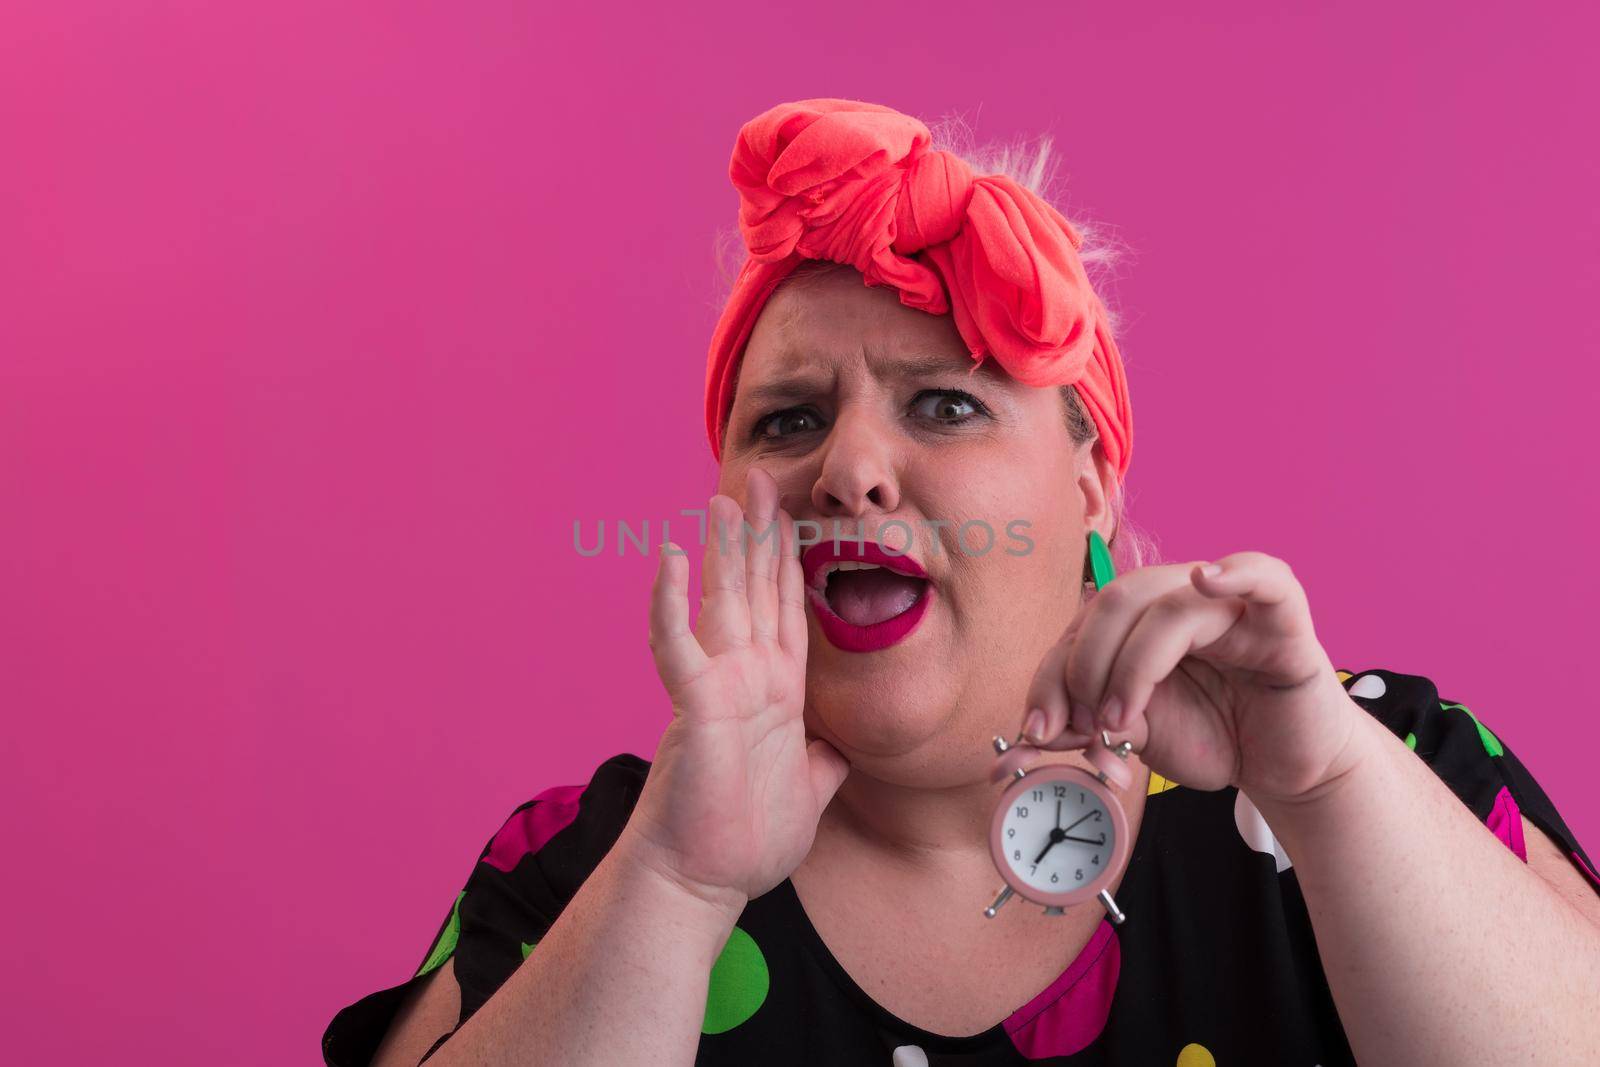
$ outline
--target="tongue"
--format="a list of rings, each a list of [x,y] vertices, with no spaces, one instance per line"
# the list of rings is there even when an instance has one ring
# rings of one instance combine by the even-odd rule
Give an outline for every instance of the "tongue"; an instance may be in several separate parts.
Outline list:
[[[908,610],[923,593],[924,580],[900,574],[884,569],[834,572],[829,578],[826,594],[830,607],[839,617],[852,624],[865,626],[883,622]]]

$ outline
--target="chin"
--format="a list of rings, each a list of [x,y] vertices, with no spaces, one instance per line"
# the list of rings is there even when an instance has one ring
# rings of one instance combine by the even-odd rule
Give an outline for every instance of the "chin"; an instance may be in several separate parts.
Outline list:
[[[952,734],[953,720],[960,710],[949,702],[950,689],[927,677],[886,685],[882,679],[862,680],[857,684],[833,679],[808,682],[806,720],[808,731],[829,741],[854,764],[867,769],[884,761],[923,764],[930,760],[930,750],[948,741]]]

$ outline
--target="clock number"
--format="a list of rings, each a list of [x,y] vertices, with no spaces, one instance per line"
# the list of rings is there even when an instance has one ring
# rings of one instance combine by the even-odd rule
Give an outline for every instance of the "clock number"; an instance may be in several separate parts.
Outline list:
[[[1052,873],[1051,877],[1050,882],[1055,883],[1059,882],[1059,877],[1058,873]]]
[[[1010,826],[1007,830],[1007,837],[1015,837],[1015,828]]]
[[[1092,864],[1098,865],[1099,859],[1098,853],[1092,857]]]
[[[1018,806],[1016,810],[1017,812],[1017,816],[1021,818],[1027,818],[1029,809],[1025,806]]]
[[[1035,873],[1038,865],[1036,863],[1031,865],[1030,873]]]
[[[1019,860],[1021,859],[1021,854],[1020,849],[1014,851],[1014,859]]]
[[[1096,822],[1102,821],[1102,816],[1103,812],[1097,809],[1094,813],[1093,817]]]
[[[1037,790],[1033,790],[1033,795],[1032,799],[1035,801],[1043,801],[1044,799],[1043,790],[1035,789]]]
[[[1080,804],[1085,803],[1085,796],[1084,792],[1080,791]]]
[[[1083,872],[1081,868],[1076,870],[1076,881],[1083,881]]]
[[[1054,795],[1059,798],[1066,796],[1066,787],[1057,783],[1054,788]]]

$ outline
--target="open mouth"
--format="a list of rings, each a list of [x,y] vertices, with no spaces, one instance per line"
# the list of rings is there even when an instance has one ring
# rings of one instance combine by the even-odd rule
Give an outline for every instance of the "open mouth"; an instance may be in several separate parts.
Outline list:
[[[850,624],[864,627],[886,622],[911,610],[926,593],[929,584],[926,579],[896,572],[878,564],[844,561],[826,564],[821,573],[823,598],[834,615]]]
[[[821,632],[832,645],[848,652],[869,652],[887,648],[907,638],[916,629],[933,599],[934,585],[918,562],[908,555],[893,555],[872,541],[816,544],[805,551],[802,561],[807,578],[808,598]]]

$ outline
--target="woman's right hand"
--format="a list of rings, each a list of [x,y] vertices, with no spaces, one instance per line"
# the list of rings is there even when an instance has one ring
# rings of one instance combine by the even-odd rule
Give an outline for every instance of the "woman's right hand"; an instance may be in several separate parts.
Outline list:
[[[810,851],[820,816],[850,770],[848,762],[824,739],[806,740],[803,718],[808,633],[804,582],[791,516],[777,506],[778,486],[767,472],[752,468],[747,479],[748,521],[755,535],[742,537],[745,515],[735,500],[720,494],[709,500],[701,609],[694,631],[689,628],[687,556],[673,546],[664,547],[652,595],[649,638],[657,672],[670,698],[675,717],[662,736],[647,780],[626,829],[636,857],[698,896],[738,913],[746,900],[762,895],[789,875]],[[757,540],[776,524],[780,534]]]

